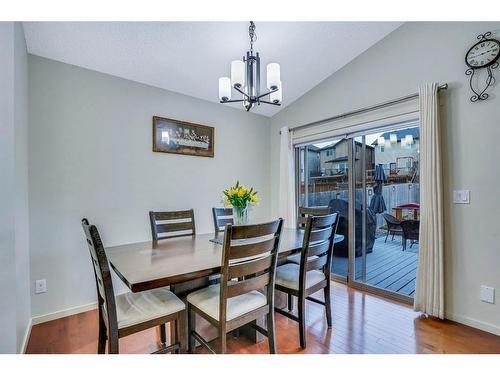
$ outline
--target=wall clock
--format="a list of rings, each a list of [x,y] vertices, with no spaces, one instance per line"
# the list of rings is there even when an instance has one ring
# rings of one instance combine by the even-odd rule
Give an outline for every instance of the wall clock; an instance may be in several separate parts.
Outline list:
[[[485,100],[490,96],[485,92],[495,81],[492,70],[498,68],[499,64],[500,50],[500,41],[495,39],[491,38],[491,32],[486,32],[488,33],[478,35],[476,39],[480,40],[474,44],[468,51],[465,56],[465,62],[468,67],[465,74],[471,77],[469,84],[472,91],[474,94],[469,98],[473,102]],[[474,83],[474,75],[481,69],[485,69],[487,76],[484,86],[477,82],[477,84]]]

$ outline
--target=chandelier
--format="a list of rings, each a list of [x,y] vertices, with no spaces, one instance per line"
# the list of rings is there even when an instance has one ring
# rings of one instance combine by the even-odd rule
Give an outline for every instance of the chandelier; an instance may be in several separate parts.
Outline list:
[[[231,62],[231,78],[225,77],[219,78],[219,95],[220,103],[227,103],[242,102],[244,107],[248,112],[255,104],[259,105],[262,103],[280,106],[282,99],[282,90],[280,78],[280,65],[277,63],[271,63],[267,65],[267,87],[268,91],[262,94],[260,88],[260,59],[258,51],[254,53],[253,44],[257,39],[254,22],[250,21],[249,31],[250,43],[250,50],[246,52],[246,56],[241,60],[236,60]],[[231,100],[232,87],[243,96],[241,99]],[[269,96],[269,100],[263,100],[266,96]]]

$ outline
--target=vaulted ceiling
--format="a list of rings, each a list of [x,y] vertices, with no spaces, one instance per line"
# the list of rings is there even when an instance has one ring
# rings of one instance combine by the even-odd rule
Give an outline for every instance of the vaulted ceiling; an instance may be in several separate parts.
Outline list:
[[[241,58],[249,48],[248,23],[242,22],[25,22],[24,27],[29,53],[203,99],[218,103],[218,77],[230,75],[230,61]],[[256,22],[256,33],[258,38],[255,44],[255,50],[260,52],[264,74],[262,78],[264,84],[266,63],[277,62],[281,65],[281,78],[283,86],[283,107],[263,105],[251,111],[270,117],[295,100],[401,25],[394,22]],[[243,109],[242,104],[229,104],[237,108]]]

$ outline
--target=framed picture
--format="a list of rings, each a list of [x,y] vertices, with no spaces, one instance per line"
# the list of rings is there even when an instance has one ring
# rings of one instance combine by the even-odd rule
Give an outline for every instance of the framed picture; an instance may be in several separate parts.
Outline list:
[[[214,157],[214,127],[196,124],[172,119],[153,116],[153,151],[158,152],[171,153],[196,156]]]

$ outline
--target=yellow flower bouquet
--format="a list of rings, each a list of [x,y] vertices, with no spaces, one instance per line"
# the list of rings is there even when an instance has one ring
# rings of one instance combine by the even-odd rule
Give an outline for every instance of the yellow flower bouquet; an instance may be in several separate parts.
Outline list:
[[[249,188],[246,187],[238,181],[237,181],[235,185],[223,191],[224,197],[224,205],[233,207],[234,220],[236,225],[246,224],[248,219],[247,214],[247,207],[250,205],[254,205],[258,204],[259,200],[257,193],[257,191],[254,191],[253,187]]]

